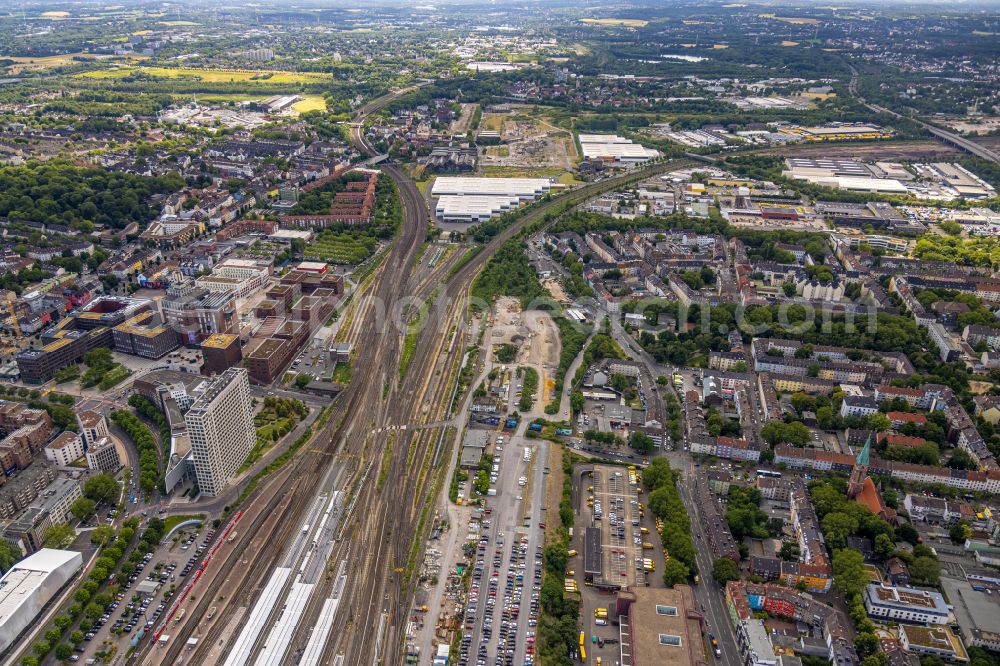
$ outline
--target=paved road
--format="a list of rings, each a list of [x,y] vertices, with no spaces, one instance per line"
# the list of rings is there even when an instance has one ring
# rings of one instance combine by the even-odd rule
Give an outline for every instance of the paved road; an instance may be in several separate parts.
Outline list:
[[[873,112],[891,115],[897,118],[910,120],[921,126],[937,138],[947,143],[960,148],[978,157],[996,163],[1000,163],[1000,154],[962,136],[926,123],[915,117],[906,116],[876,104],[869,103],[860,96],[858,89],[859,71],[850,64],[852,75],[848,85],[848,92]]]
[[[674,453],[672,463],[675,469],[680,470],[684,475],[684,481],[677,483],[681,498],[688,508],[694,541],[697,551],[697,561],[700,572],[701,582],[693,587],[696,600],[704,610],[706,626],[706,644],[709,649],[707,634],[709,631],[716,636],[722,652],[721,663],[725,666],[740,666],[739,652],[736,643],[722,588],[713,580],[711,575],[713,560],[700,516],[699,505],[695,502],[690,489],[694,482],[694,468],[690,456]]]

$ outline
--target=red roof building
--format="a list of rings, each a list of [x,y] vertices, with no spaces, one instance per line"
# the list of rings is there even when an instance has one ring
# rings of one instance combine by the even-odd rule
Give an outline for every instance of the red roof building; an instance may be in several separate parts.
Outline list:
[[[891,524],[895,524],[897,519],[895,510],[887,506],[878,490],[870,477],[865,477],[861,491],[855,499],[874,513]]]

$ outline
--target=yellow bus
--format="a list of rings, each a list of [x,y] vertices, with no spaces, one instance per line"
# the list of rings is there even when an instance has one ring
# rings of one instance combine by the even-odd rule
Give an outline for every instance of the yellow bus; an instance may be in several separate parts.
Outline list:
[[[586,662],[585,639],[585,634],[582,630],[579,635],[579,654],[581,662]]]

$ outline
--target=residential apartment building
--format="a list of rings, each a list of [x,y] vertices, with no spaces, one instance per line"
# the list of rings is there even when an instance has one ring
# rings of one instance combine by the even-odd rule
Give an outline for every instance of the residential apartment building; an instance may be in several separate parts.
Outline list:
[[[865,417],[877,413],[879,410],[878,405],[874,399],[866,396],[860,396],[846,395],[843,400],[840,411],[841,417]]]
[[[272,268],[270,264],[265,262],[241,259],[228,259],[215,266],[211,275],[195,279],[195,284],[199,287],[215,292],[221,292],[232,291],[236,298],[245,298],[266,287],[270,279]]]
[[[84,455],[84,445],[79,435],[70,431],[65,431],[57,437],[45,447],[45,457],[57,465],[64,466],[68,465]]]

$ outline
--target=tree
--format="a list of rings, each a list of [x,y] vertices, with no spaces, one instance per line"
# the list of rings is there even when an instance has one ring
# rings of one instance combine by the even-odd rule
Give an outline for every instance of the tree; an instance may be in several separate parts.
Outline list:
[[[304,389],[312,380],[311,376],[307,374],[298,374],[295,379],[295,386],[300,389]]]
[[[938,585],[940,581],[940,567],[938,561],[932,556],[923,556],[915,558],[909,568],[911,579],[916,582],[931,585]]]
[[[673,482],[673,472],[666,458],[659,457],[653,459],[650,465],[643,470],[642,476],[643,482],[649,489],[658,488],[664,484]]]
[[[9,543],[5,541],[0,541],[0,574],[4,573],[10,569],[14,564],[22,558],[21,552]]]
[[[64,643],[59,643],[56,647],[54,653],[57,659],[64,661],[68,659],[73,653],[72,648],[68,645]]]
[[[867,422],[868,428],[876,432],[888,431],[891,427],[891,422],[885,414],[879,413],[868,415]]]
[[[781,421],[773,420],[766,423],[761,430],[761,435],[772,447],[782,443],[791,444],[797,446],[805,446],[809,441],[811,437],[811,430],[801,422],[795,421],[787,424]]]
[[[74,630],[70,635],[70,642],[76,645],[83,642],[85,637],[84,633],[78,630]]]
[[[732,560],[728,558],[719,558],[713,563],[712,576],[720,585],[725,585],[726,582],[740,579],[739,570],[737,564]]]
[[[784,541],[780,549],[779,554],[781,560],[793,562],[798,560],[799,554],[799,549],[797,543],[790,541]]]
[[[629,441],[629,445],[633,448],[642,453],[649,453],[655,449],[655,443],[653,439],[644,433],[637,431],[633,431],[630,436]]]
[[[95,528],[91,533],[91,542],[98,547],[103,547],[109,544],[114,540],[116,535],[114,528],[108,525],[102,525]]]
[[[836,587],[845,597],[849,599],[862,592],[869,581],[864,565],[864,559],[860,552],[847,549],[841,549],[834,552],[832,563]]]
[[[956,544],[965,543],[972,535],[972,529],[965,523],[963,522],[953,525],[949,532],[949,536],[952,542]]]
[[[516,345],[505,343],[498,348],[495,355],[498,362],[503,364],[507,364],[512,362],[516,356],[518,349]]]
[[[846,512],[837,511],[827,514],[821,521],[822,530],[828,544],[831,549],[838,549],[846,547],[846,538],[852,535],[858,530],[859,522],[856,517]]]
[[[859,655],[863,658],[868,655],[872,655],[879,652],[879,640],[877,635],[871,632],[859,632],[855,638],[855,643]]]
[[[76,533],[74,529],[66,524],[58,524],[51,526],[44,531],[42,537],[43,545],[48,548],[62,549],[70,545],[76,537]]]
[[[666,585],[670,587],[680,584],[685,584],[690,577],[690,571],[686,565],[673,557],[668,557],[665,565],[663,578]]]
[[[78,521],[83,522],[90,518],[94,513],[97,504],[92,500],[85,497],[81,497],[74,502],[71,507],[71,511]]]
[[[920,539],[919,533],[910,523],[905,523],[900,525],[897,531],[899,539],[900,539],[914,545],[918,544]]]
[[[874,540],[873,549],[876,555],[879,559],[884,561],[887,560],[895,549],[895,545],[891,537],[885,534],[878,534]]]
[[[947,466],[954,469],[974,470],[978,469],[978,465],[969,453],[962,449],[956,449],[952,453],[951,458],[947,461]]]
[[[83,487],[83,495],[87,498],[97,503],[115,504],[118,499],[120,491],[120,487],[116,479],[111,474],[103,473],[94,476],[86,480]]]
[[[84,356],[84,363],[89,367],[108,367],[114,364],[113,356],[110,349],[105,347],[97,347],[87,352]]]

